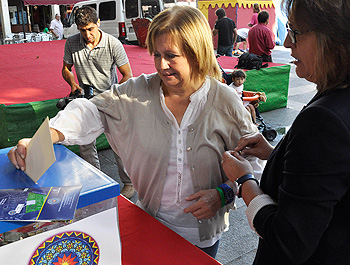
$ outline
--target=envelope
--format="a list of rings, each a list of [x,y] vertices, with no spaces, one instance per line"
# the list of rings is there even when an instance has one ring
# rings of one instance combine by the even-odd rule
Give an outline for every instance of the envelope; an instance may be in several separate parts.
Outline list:
[[[56,160],[52,141],[49,126],[49,118],[47,117],[37,131],[29,143],[27,147],[27,154],[25,159],[26,167],[25,173],[36,183],[40,178],[46,171]]]

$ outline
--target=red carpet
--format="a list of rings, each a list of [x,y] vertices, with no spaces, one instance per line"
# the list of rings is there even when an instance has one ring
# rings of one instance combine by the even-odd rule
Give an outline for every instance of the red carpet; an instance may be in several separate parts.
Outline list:
[[[70,93],[70,86],[66,83],[62,77],[61,72],[63,62],[64,48],[65,40],[57,41],[5,45],[0,45],[0,71],[1,75],[0,80],[1,87],[0,100],[0,104],[8,105],[61,98]],[[149,74],[156,71],[153,63],[153,59],[148,53],[147,49],[138,46],[124,45],[134,76],[138,76],[143,73]],[[224,69],[233,69],[237,62],[237,58],[229,57],[221,57],[217,60]],[[270,63],[269,66],[277,66],[281,64]],[[120,75],[118,71],[118,77],[120,80]]]
[[[70,87],[62,77],[61,72],[63,61],[64,48],[65,40],[57,41],[4,45],[0,45],[0,74],[1,72],[0,81],[1,86],[0,103],[8,105],[61,98],[70,93]],[[126,49],[134,76],[138,76],[142,73],[152,73],[156,71],[153,64],[153,58],[149,56],[147,50],[138,46],[124,45]]]
[[[16,144],[19,139],[32,136],[45,118],[55,116],[58,111],[56,107],[57,99],[69,95],[70,87],[61,76],[65,40],[59,41],[5,45],[0,45],[0,83],[1,87],[0,94],[0,148],[12,146]],[[287,103],[289,79],[290,66],[269,63],[269,68],[247,71],[247,78],[244,85],[246,90],[265,92],[268,99],[266,103],[261,103],[259,107],[260,112],[285,107]],[[153,62],[153,58],[149,56],[146,49],[136,46],[124,45],[134,76],[138,76],[143,73],[148,74],[156,71]],[[237,58],[229,57],[220,57],[218,61],[223,69],[233,69],[237,62]],[[97,146],[99,150],[110,147],[103,135],[97,139]],[[74,146],[72,150],[77,153],[78,147]]]

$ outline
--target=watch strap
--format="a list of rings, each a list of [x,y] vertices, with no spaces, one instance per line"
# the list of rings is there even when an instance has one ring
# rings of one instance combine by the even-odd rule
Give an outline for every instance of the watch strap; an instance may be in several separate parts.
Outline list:
[[[248,180],[254,180],[259,184],[258,180],[255,178],[253,174],[248,174],[244,175],[237,179],[236,181],[238,185],[241,185]]]
[[[254,177],[255,176],[251,174],[248,174],[244,175],[236,180],[237,184],[239,185],[238,194],[237,193],[238,198],[241,198],[242,196],[242,187],[243,183],[244,183],[249,180],[254,180],[257,184],[258,185],[259,185],[259,181]]]

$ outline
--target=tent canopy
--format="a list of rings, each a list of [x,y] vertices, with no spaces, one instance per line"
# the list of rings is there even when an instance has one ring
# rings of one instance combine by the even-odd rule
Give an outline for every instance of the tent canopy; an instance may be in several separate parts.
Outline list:
[[[82,1],[84,0],[23,0],[25,6],[26,5],[72,5],[78,2]]]

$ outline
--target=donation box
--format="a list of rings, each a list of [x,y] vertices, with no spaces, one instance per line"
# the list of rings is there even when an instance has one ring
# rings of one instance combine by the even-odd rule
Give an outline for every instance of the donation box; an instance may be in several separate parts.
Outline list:
[[[56,161],[35,184],[24,172],[15,168],[6,157],[10,148],[0,149],[0,189],[36,188],[47,187],[82,186],[74,218],[70,221],[0,221],[0,265],[22,265],[50,264],[54,265],[65,264],[84,264],[88,265],[107,264],[121,264],[121,252],[118,222],[117,197],[120,193],[119,184],[102,172],[91,165],[62,145],[54,145]],[[0,198],[0,209],[3,214],[15,207],[15,205],[6,205],[5,199]]]

